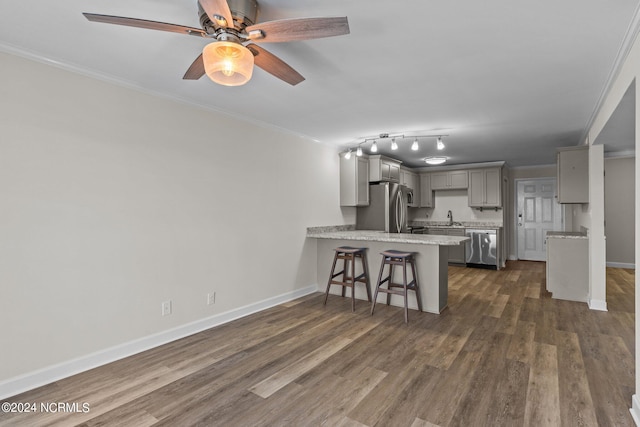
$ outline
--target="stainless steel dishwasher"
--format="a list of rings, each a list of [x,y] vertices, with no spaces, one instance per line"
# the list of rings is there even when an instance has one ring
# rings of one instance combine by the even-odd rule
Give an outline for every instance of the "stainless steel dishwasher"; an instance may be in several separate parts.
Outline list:
[[[497,233],[495,229],[466,229],[466,236],[470,238],[466,243],[466,263],[468,267],[475,267],[497,269],[498,264],[497,259]]]

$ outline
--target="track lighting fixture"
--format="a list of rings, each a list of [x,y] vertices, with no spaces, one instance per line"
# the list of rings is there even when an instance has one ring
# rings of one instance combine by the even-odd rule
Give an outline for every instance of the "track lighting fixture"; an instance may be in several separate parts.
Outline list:
[[[420,149],[419,142],[419,138],[436,138],[436,148],[439,152],[445,149],[445,145],[442,138],[450,135],[427,135],[415,135],[405,136],[405,134],[397,134],[391,135],[388,133],[382,133],[376,136],[365,138],[359,142],[356,148],[351,148],[343,155],[347,159],[351,158],[351,153],[355,150],[356,155],[360,157],[363,153],[362,145],[371,142],[369,150],[370,153],[378,153],[379,151],[378,142],[384,143],[381,148],[384,154],[386,147],[384,144],[385,140],[391,140],[390,150],[395,151],[399,149],[399,141],[413,139],[410,147],[412,151],[417,151]],[[440,163],[446,162],[446,157],[439,156],[434,158]]]

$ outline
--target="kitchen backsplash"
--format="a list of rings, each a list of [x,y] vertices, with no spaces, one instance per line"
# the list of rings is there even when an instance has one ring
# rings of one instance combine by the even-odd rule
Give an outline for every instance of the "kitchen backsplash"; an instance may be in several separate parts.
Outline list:
[[[496,209],[487,208],[482,211],[468,207],[468,194],[467,190],[446,190],[442,191],[434,191],[434,208],[413,208],[409,209],[409,221],[421,220],[440,221],[448,221],[447,214],[450,209],[453,214],[453,220],[458,222],[465,221],[496,221],[501,222],[503,217],[502,209],[494,210]]]

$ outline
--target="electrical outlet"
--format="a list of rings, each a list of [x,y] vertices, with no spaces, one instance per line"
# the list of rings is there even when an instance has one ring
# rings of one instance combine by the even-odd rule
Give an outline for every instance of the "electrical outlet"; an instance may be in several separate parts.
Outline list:
[[[215,304],[215,299],[216,295],[215,290],[214,292],[208,293],[207,296],[207,305],[211,305]]]
[[[170,299],[169,301],[162,302],[162,316],[170,315],[172,311],[172,304]]]

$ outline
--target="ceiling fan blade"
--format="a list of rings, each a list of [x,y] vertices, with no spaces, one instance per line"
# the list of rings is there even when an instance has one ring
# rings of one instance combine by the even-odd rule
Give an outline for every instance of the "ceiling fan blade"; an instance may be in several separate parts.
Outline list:
[[[269,21],[246,27],[246,32],[253,41],[258,42],[282,42],[303,40],[344,35],[350,33],[347,17],[324,17],[320,18],[299,18]],[[251,35],[252,32],[258,35]]]
[[[217,19],[216,16],[222,17],[226,22],[226,27],[230,28],[234,27],[232,14],[228,4],[226,0],[199,0],[199,2],[202,7],[207,14],[211,21],[221,25],[220,19]]]
[[[82,13],[89,21],[106,23],[141,28],[179,33],[191,35],[202,36],[206,34],[202,29],[161,22],[140,19],[106,15],[87,13]]]
[[[276,77],[292,85],[296,85],[306,79],[290,66],[273,54],[255,44],[248,44],[246,47],[254,54],[254,64]]]
[[[201,78],[205,73],[203,57],[201,53],[191,65],[183,77],[183,79],[188,80],[197,80]]]

